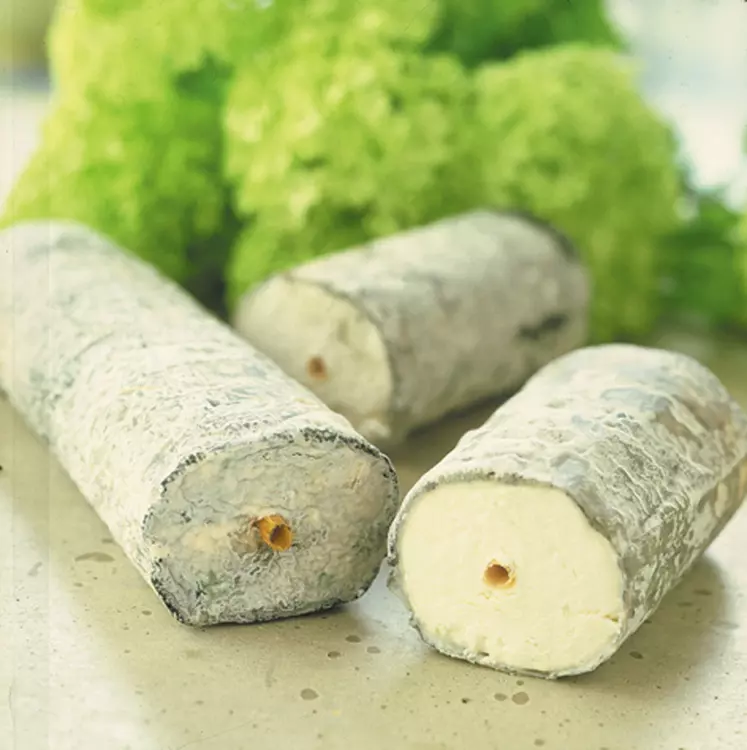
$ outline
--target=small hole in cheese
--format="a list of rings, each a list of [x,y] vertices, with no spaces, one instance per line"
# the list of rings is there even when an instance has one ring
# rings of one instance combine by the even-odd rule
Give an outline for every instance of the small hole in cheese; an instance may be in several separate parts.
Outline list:
[[[279,525],[274,528],[270,535],[270,545],[276,548],[283,550],[288,549],[291,545],[291,533],[289,527],[285,525]]]
[[[513,585],[514,581],[514,575],[511,569],[492,560],[491,563],[486,567],[483,578],[486,584],[494,588],[507,588]]]
[[[283,551],[291,547],[293,537],[291,529],[283,517],[278,515],[271,515],[259,519],[256,524],[262,539],[273,551]]]
[[[327,377],[327,367],[322,357],[315,356],[307,361],[307,372],[313,379],[322,380]]]

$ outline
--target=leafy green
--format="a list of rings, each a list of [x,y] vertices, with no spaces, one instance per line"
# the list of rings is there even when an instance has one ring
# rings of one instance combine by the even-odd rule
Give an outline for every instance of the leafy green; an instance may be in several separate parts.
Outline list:
[[[569,43],[580,42],[620,49],[624,46],[623,41],[607,15],[605,0],[547,0],[538,12],[526,19],[525,23],[521,26],[515,39],[520,40],[520,46],[509,47],[510,53],[514,54],[527,47],[535,48]]]
[[[456,54],[465,66],[472,67],[485,62],[507,59],[522,50],[578,41],[613,47],[620,47],[620,40],[609,22],[603,0],[442,0],[440,14],[428,49]]]
[[[589,259],[602,295],[594,314],[596,335],[637,334],[653,319],[653,244],[671,219],[672,186],[667,161],[670,153],[664,127],[653,118],[611,56],[586,48],[559,49],[501,62],[521,50],[578,40],[615,47],[619,43],[605,16],[603,0],[107,0],[60,0],[50,43],[57,97],[39,150],[13,192],[2,222],[44,217],[69,218],[89,224],[160,268],[214,307],[226,284],[230,303],[266,274],[319,255],[488,203],[516,206],[539,213],[570,233]],[[632,303],[631,284],[642,302]]]
[[[546,4],[544,0],[503,0],[499,2],[492,0],[443,0],[438,19],[428,44],[429,50],[456,54],[464,64],[471,67],[482,62],[507,56],[505,50],[509,45],[524,43],[520,32],[523,25],[542,13]]]
[[[455,147],[463,133],[460,113],[467,107],[470,85],[465,72],[454,58],[446,56],[428,57],[382,44],[375,36],[342,38],[331,32],[326,39],[317,29],[314,35],[290,35],[282,45],[236,73],[225,112],[226,142],[226,173],[235,189],[237,213],[255,221],[236,250],[228,273],[232,299],[272,270],[330,251],[343,249],[349,241],[389,234],[439,217],[463,204],[459,186],[444,179],[455,157]]]
[[[45,123],[42,144],[12,191],[3,218],[4,224],[26,219],[65,218],[90,225],[146,259],[180,282],[193,273],[186,256],[188,246],[219,233],[228,198],[220,170],[221,139],[220,106],[213,100],[217,89],[211,88],[206,95],[194,81],[202,75],[215,79],[220,74],[210,65],[200,74],[195,73],[189,86],[176,85],[164,92],[160,101],[130,101],[129,106],[120,108],[103,97],[59,101]]]
[[[738,225],[736,229],[736,244],[737,248],[736,267],[740,282],[740,286],[742,294],[739,305],[735,310],[734,318],[737,325],[743,328],[747,327],[747,208],[745,208]]]
[[[676,225],[679,191],[675,140],[668,126],[647,106],[636,89],[633,71],[613,52],[584,45],[567,45],[557,48],[523,53],[507,63],[482,66],[476,78],[477,106],[473,153],[480,171],[485,199],[494,205],[529,210],[558,228],[574,241],[591,269],[594,281],[593,332],[596,340],[624,337],[636,338],[648,332],[657,315],[657,252],[659,239]]]
[[[747,300],[740,265],[744,256],[738,235],[740,214],[728,206],[723,188],[697,192],[691,190],[687,216],[681,225],[668,235],[663,246],[661,269],[662,277],[662,295],[665,309],[669,316],[696,316],[705,322],[718,327],[736,324]]]

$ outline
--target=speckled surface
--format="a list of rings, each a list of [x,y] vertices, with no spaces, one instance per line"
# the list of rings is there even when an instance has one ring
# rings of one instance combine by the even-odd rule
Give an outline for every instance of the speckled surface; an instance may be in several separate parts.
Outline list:
[[[441,486],[489,481],[493,486],[518,485],[560,489],[575,502],[590,525],[612,544],[623,579],[618,634],[590,661],[542,670],[548,678],[588,672],[614,653],[651,613],[740,507],[747,485],[747,416],[714,375],[691,357],[651,348],[616,344],[586,348],[566,354],[546,366],[479,428],[466,435],[445,459],[422,477],[404,501],[390,533],[390,559],[397,573],[392,580],[401,585],[408,576],[403,560],[397,565],[408,520],[422,504],[427,505]],[[423,637],[445,653],[499,668],[503,665],[490,654],[468,650],[454,642],[443,620],[436,631],[418,622]],[[455,563],[464,562],[453,536],[448,536],[436,559],[454,555]],[[534,536],[543,519],[535,518],[529,528]],[[548,569],[541,579],[561,585]],[[530,673],[528,665],[517,663],[514,671]],[[525,627],[523,637],[540,637]],[[470,526],[468,530],[473,546],[478,541]],[[479,618],[477,605],[468,617]],[[437,575],[431,564],[427,578]],[[461,513],[471,512],[468,503]]]
[[[612,660],[590,675],[555,683],[509,676],[438,655],[424,645],[408,624],[404,608],[379,580],[361,601],[329,614],[258,625],[192,629],[176,624],[108,535],[106,529],[48,453],[5,402],[0,400],[0,653],[0,749],[5,750],[365,750],[603,750],[743,750],[747,745],[747,509],[743,509],[692,572]],[[405,488],[449,450],[464,430],[481,424],[495,404],[413,437],[395,456]],[[747,406],[747,347],[671,334],[662,342],[700,357]],[[35,99],[0,118],[0,127],[9,126],[12,139],[0,137],[0,146],[18,162],[29,152],[26,135],[34,133],[43,102]],[[0,195],[8,184],[7,158],[0,163]]]
[[[357,597],[375,578],[399,495],[390,461],[358,435],[343,418],[335,414],[227,327],[199,307],[185,292],[150,267],[84,227],[67,222],[29,222],[0,232],[0,262],[0,389],[45,442],[154,590],[181,621],[194,625],[265,620],[322,610]],[[279,513],[293,528],[293,546],[280,553],[267,550],[253,525],[258,518]]]
[[[257,748],[396,750],[520,750],[542,747],[564,750],[743,750],[747,743],[747,523],[747,508],[743,508],[708,553],[614,658],[588,676],[553,683],[531,678],[520,679],[442,656],[427,648],[409,626],[403,604],[379,581],[359,602],[328,614],[257,625],[193,629],[176,624],[108,535],[106,529],[48,453],[4,402],[0,402],[0,675],[0,747],[21,750],[242,750]],[[484,408],[417,437],[402,449],[399,464],[405,486],[450,448],[462,430],[480,423],[488,410]],[[723,361],[713,363],[728,385],[739,386],[738,370],[747,366],[747,351],[719,352]]]
[[[350,251],[319,258],[282,275],[288,297],[309,285],[351,305],[355,315],[371,322],[385,349],[392,389],[379,412],[355,418],[359,400],[337,407],[363,435],[386,446],[396,443],[416,428],[495,394],[511,392],[549,361],[586,341],[590,284],[586,270],[568,240],[531,218],[481,209],[369,243]],[[267,292],[277,294],[277,278],[248,293],[236,318],[237,328],[254,344],[328,403],[326,397],[338,398],[331,383],[307,374],[306,357],[293,334],[284,339],[280,331],[268,336]],[[284,322],[292,332],[309,317],[311,311],[299,307],[297,317]],[[316,352],[327,361],[330,344],[344,334],[335,334]],[[365,428],[371,422],[379,424],[374,432]]]

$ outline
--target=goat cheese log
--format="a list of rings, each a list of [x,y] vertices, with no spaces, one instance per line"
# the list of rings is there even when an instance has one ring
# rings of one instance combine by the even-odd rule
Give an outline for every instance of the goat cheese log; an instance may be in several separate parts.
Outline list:
[[[712,373],[685,355],[624,345],[611,345],[578,350],[546,366],[480,428],[468,433],[442,462],[424,476],[406,497],[389,534],[390,582],[404,596],[423,639],[443,653],[495,668],[552,678],[589,672],[610,657],[656,607],[721,530],[743,500],[747,483],[747,417]]]
[[[143,263],[83,226],[57,222],[21,224],[0,234],[0,251],[12,255],[10,283],[0,283],[0,383],[29,424],[42,436],[161,600],[180,621],[193,625],[264,620],[322,609],[359,596],[374,578],[386,552],[386,533],[399,501],[396,478],[389,460],[354,432],[351,426],[227,327],[201,309],[186,293]]]
[[[413,429],[494,394],[514,389],[546,362],[584,343],[587,333],[588,275],[569,243],[551,229],[525,216],[481,210],[386,238],[354,250],[330,255],[271,278],[246,295],[235,310],[234,325],[243,336],[316,394],[333,409],[345,415],[363,435],[382,445],[398,441]]]

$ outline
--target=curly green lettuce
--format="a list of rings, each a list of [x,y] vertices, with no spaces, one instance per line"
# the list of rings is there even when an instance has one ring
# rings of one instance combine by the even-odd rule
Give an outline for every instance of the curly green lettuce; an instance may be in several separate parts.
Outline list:
[[[88,224],[149,261],[176,280],[184,281],[192,272],[186,259],[189,245],[220,232],[228,198],[220,170],[221,135],[218,106],[185,83],[183,90],[175,87],[165,93],[159,102],[136,102],[120,109],[106,102],[89,101],[85,106],[60,101],[45,123],[42,142],[8,198],[3,223],[42,218],[68,219]]]
[[[275,33],[282,33],[282,29],[272,29],[275,16],[264,13],[254,0],[61,0],[48,38],[53,78],[58,92],[67,100],[103,95],[111,103],[116,100],[125,108],[133,101],[148,99],[167,107],[169,92],[179,75],[200,70],[209,64],[231,68],[235,59],[252,53]]]
[[[65,218],[83,222],[106,234],[190,288],[218,289],[224,273],[227,250],[240,228],[230,202],[230,181],[224,173],[223,121],[226,86],[265,54],[295,38],[299,56],[314,50],[316,37],[350,39],[350,47],[417,49],[431,33],[441,0],[362,0],[353,4],[336,0],[288,0],[267,4],[250,0],[61,0],[49,41],[56,98],[44,130],[41,146],[13,191],[0,222],[7,224],[30,218]],[[345,59],[331,47],[322,67],[345,65]]]
[[[231,301],[269,273],[365,239],[390,234],[458,211],[467,204],[468,188],[446,179],[458,145],[467,127],[462,117],[468,106],[471,87],[467,75],[456,59],[448,56],[428,57],[382,44],[372,34],[339,38],[331,28],[328,38],[319,33],[289,36],[282,45],[236,73],[225,111],[226,145],[226,174],[234,189],[236,210],[249,224],[232,257],[227,274]]]
[[[662,254],[661,272],[662,278],[661,292],[665,316],[671,319],[694,319],[712,326],[729,327],[746,323],[747,286],[745,282],[747,267],[742,266],[747,246],[747,233],[740,237],[741,213],[729,205],[725,187],[697,191],[687,169],[683,169],[681,179],[686,200],[683,221],[665,239]]]
[[[584,45],[568,45],[561,48],[523,53],[504,65],[483,65],[475,80],[477,100],[472,157],[480,174],[484,199],[493,205],[530,211],[563,231],[574,241],[591,269],[594,285],[592,324],[594,339],[636,338],[649,331],[657,314],[658,282],[657,261],[660,238],[676,225],[679,191],[675,140],[668,126],[647,106],[636,89],[633,71],[615,53]]]
[[[230,301],[271,272],[318,255],[462,211],[503,195],[479,179],[483,156],[498,148],[503,134],[481,116],[492,109],[487,100],[475,106],[475,84],[487,79],[479,64],[513,55],[517,50],[579,38],[613,46],[617,42],[606,20],[602,0],[503,0],[199,0],[61,0],[49,44],[57,97],[39,150],[12,194],[1,222],[48,217],[78,220],[103,232],[187,286],[212,306],[227,281]]]

